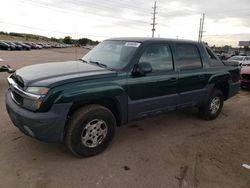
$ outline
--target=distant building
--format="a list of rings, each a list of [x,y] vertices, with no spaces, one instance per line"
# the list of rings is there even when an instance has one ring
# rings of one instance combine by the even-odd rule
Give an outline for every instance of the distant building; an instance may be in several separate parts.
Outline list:
[[[239,41],[239,46],[244,48],[240,49],[240,53],[243,55],[250,55],[250,50],[249,45],[250,47],[250,41]]]
[[[239,41],[239,46],[245,47],[249,47],[250,45],[250,41]]]

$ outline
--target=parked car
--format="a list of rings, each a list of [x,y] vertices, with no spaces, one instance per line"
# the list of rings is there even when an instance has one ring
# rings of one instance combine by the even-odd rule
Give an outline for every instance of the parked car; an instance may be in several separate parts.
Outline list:
[[[220,50],[219,51],[215,51],[215,54],[222,60],[226,60],[233,56],[233,54],[231,53],[225,52],[227,51]]]
[[[7,44],[15,46],[16,50],[23,50],[23,47],[21,45],[17,44],[16,44],[13,42],[9,41],[5,41]]]
[[[32,49],[42,49],[42,47],[41,46],[36,44],[37,43],[32,42],[28,42],[29,45],[32,46]]]
[[[213,52],[204,44],[191,41],[147,38],[118,38],[103,41],[80,60],[57,63],[50,63],[28,66],[18,70],[8,78],[10,88],[6,95],[6,107],[9,115],[14,125],[27,135],[43,141],[50,142],[63,141],[72,153],[82,157],[95,155],[105,150],[114,136],[116,128],[133,120],[139,119],[178,109],[195,106],[199,108],[200,116],[207,120],[214,120],[221,112],[224,101],[237,94],[240,88],[240,72],[238,67],[225,66]]]
[[[94,46],[89,45],[83,46],[82,47],[86,49],[91,50],[95,47]]]
[[[3,50],[11,50],[10,44],[9,46],[7,43],[6,43],[2,41],[0,41],[0,49]]]
[[[242,64],[242,66],[250,66],[250,56],[246,56]]]
[[[35,44],[38,50],[39,49],[43,49],[43,46],[38,44]]]
[[[237,66],[241,66],[244,62],[247,56],[234,56],[230,57],[227,61],[224,62],[228,65]]]
[[[52,48],[52,45],[51,44],[47,44],[48,48]]]
[[[25,42],[23,43],[31,47],[31,49],[37,49],[37,46],[33,43],[29,42]]]
[[[56,44],[55,43],[54,48],[63,48],[63,45],[61,44]]]
[[[32,48],[30,46],[21,42],[13,42],[17,45],[23,46],[21,47],[25,50],[30,50]]]
[[[56,48],[56,44],[54,43],[50,44],[51,46],[51,48]]]
[[[17,49],[16,45],[13,44],[9,42],[4,41],[4,43],[8,44],[12,51],[13,50],[17,50]]]
[[[43,43],[38,43],[38,45],[43,46],[41,47],[46,49],[50,47],[48,44]]]
[[[241,87],[243,88],[248,87],[246,88],[250,88],[250,67],[246,66],[247,67],[242,67],[241,72],[241,79],[240,77]]]

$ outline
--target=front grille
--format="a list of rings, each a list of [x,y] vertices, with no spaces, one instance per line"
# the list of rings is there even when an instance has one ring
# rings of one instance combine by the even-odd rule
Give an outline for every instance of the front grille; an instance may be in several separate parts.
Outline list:
[[[24,83],[19,79],[17,77],[14,73],[11,77],[20,88],[23,88],[24,87]]]
[[[23,103],[23,97],[17,93],[13,91],[11,91],[11,94],[14,101],[20,105],[24,104]]]
[[[10,92],[12,100],[16,103],[24,108],[25,108],[29,110],[35,111],[36,110],[36,106],[37,102],[39,102],[43,99],[44,95],[38,95],[27,92],[17,84],[13,78],[13,76],[12,74],[9,78],[8,76],[8,81],[10,88]]]
[[[242,74],[241,77],[246,80],[249,80],[250,82],[250,74]]]

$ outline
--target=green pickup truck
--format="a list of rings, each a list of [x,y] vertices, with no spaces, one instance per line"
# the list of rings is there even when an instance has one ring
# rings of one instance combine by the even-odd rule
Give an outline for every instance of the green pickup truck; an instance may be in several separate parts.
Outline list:
[[[72,61],[32,65],[20,69],[8,77],[9,88],[6,94],[6,105],[8,113],[14,125],[27,135],[46,142],[63,142],[76,156],[85,157],[95,155],[105,150],[114,136],[116,128],[130,121],[143,118],[178,109],[195,106],[199,108],[200,116],[208,120],[214,120],[222,110],[223,102],[239,92],[240,85],[239,81],[240,75],[239,67],[225,66],[211,50],[206,45],[192,41],[181,40],[142,38],[114,38],[102,42],[78,61]]]

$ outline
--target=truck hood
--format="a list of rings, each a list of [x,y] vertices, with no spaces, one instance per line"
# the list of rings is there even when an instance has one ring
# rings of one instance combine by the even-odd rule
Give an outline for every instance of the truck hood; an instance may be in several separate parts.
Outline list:
[[[79,61],[69,61],[65,62],[48,63],[33,65],[21,68],[14,73],[13,76],[17,83],[23,87],[32,86],[37,86],[50,87],[64,83],[81,80],[100,78],[113,76],[117,75],[115,71],[111,71],[93,64],[89,64]]]

